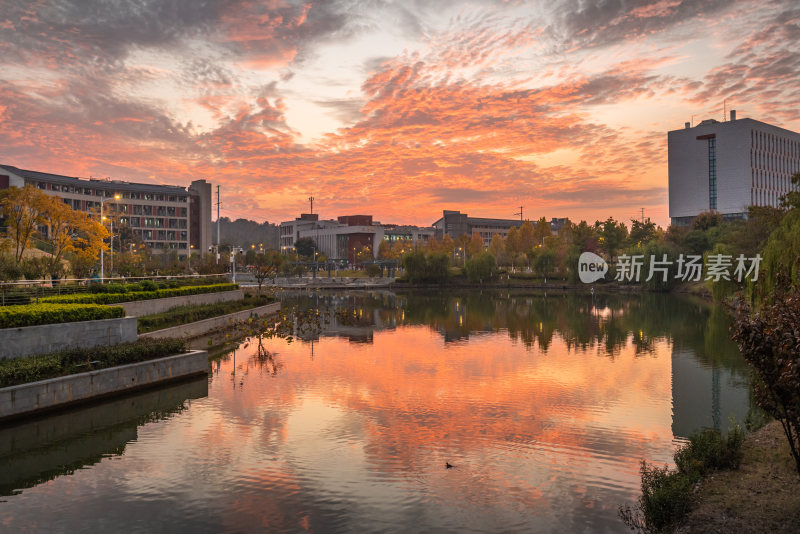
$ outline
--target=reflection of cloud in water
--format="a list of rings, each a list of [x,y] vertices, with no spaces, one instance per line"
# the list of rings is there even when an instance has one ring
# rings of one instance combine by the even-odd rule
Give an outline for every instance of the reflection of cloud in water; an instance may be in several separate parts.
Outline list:
[[[201,531],[249,529],[326,531],[442,530],[621,530],[615,507],[633,500],[639,491],[639,460],[668,462],[674,449],[675,356],[678,350],[703,371],[719,366],[738,374],[738,366],[718,339],[707,345],[704,329],[714,336],[719,318],[700,308],[656,296],[597,297],[599,313],[582,296],[514,296],[509,299],[467,294],[439,298],[414,295],[364,297],[361,293],[345,301],[369,310],[372,343],[351,343],[347,337],[330,336],[311,342],[254,341],[212,364],[209,397],[168,422],[145,425],[117,462],[100,461],[92,470],[29,490],[31,498],[12,497],[16,518],[31,514],[46,518],[45,504],[59,510],[59,524],[98,527],[76,514],[101,507],[121,524],[153,525],[148,518],[157,510],[160,529],[188,525]],[[74,513],[66,508],[67,494],[83,496]],[[439,332],[454,331],[462,340],[454,344]],[[269,365],[258,362],[259,349],[272,355]],[[739,387],[723,380],[720,388]]]

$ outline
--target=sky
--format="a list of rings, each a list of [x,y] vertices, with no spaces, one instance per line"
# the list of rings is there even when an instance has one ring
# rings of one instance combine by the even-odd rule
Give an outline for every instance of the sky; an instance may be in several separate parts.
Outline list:
[[[480,217],[514,218],[522,205],[525,218],[617,219],[625,221],[645,215],[664,227],[668,224],[667,132],[707,118],[723,120],[725,110],[800,132],[800,5],[797,1],[723,0],[506,0],[332,0],[297,2],[286,0],[2,1],[0,14],[0,164],[56,174],[185,186],[199,178],[221,186],[221,216],[275,222],[292,219],[309,210],[308,196],[323,218],[366,213],[383,223],[430,225],[448,208]]]

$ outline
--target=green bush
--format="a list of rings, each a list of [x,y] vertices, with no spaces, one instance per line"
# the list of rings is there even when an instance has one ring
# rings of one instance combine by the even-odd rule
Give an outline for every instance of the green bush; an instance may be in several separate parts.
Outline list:
[[[367,265],[366,264],[365,270],[366,274],[370,277],[376,277],[380,275],[381,273],[381,269],[379,265],[372,263]]]
[[[641,466],[641,483],[642,493],[634,509],[629,506],[620,507],[619,514],[625,524],[633,530],[643,533],[654,533],[667,531],[688,512],[691,504],[691,489],[700,478],[711,470],[738,468],[741,458],[741,449],[744,439],[744,433],[740,426],[734,425],[725,436],[715,430],[704,430],[691,436],[689,442],[676,451],[674,457],[676,469],[671,471],[666,467],[649,466],[644,460]]]
[[[50,354],[11,359],[0,360],[0,387],[5,387],[121,365],[145,361],[186,352],[186,343],[180,339],[142,339],[137,341],[113,346],[82,349],[73,349]]]
[[[96,304],[85,304],[81,305],[58,303],[44,303],[42,304],[32,304],[0,308],[0,328],[12,328],[48,324],[73,322],[124,317],[124,311],[120,306],[104,306]]]
[[[40,299],[41,302],[50,303],[80,303],[113,304],[123,302],[154,299],[234,290],[238,288],[237,284],[226,283],[201,286],[191,286],[143,291],[130,291],[126,293],[93,293],[54,296]]]
[[[113,283],[105,286],[106,290],[105,293],[116,293],[123,294],[129,291],[128,286],[121,284],[117,283]]]
[[[421,282],[434,282],[441,283],[447,280],[449,273],[450,256],[445,253],[433,253],[425,254],[422,250],[417,250],[403,257],[402,264],[406,272],[406,276],[410,282],[414,283]]]
[[[468,278],[471,282],[482,282],[490,280],[496,277],[497,273],[496,264],[494,256],[487,252],[483,252],[467,260],[465,267],[465,271]]]
[[[246,296],[242,301],[231,301],[212,304],[182,306],[176,307],[161,313],[138,317],[138,333],[144,333],[189,323],[269,304],[276,299],[266,295]]]
[[[144,280],[137,283],[139,291],[155,291],[158,289],[156,283],[151,280]]]

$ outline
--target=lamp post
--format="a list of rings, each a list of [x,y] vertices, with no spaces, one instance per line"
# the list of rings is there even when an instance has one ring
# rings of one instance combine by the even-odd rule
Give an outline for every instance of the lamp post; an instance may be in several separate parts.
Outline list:
[[[100,200],[100,214],[101,224],[103,224],[103,207],[104,203],[113,200],[119,200],[121,195],[117,194],[112,197]],[[101,266],[100,281],[102,285],[104,282],[104,248],[105,247],[101,246],[100,257]],[[113,261],[113,248],[112,250],[112,263]],[[113,222],[112,224],[112,234],[113,232]],[[112,248],[113,246],[113,240],[112,242]],[[112,271],[113,269],[113,263],[112,265]]]
[[[111,232],[110,238],[110,270],[111,276],[113,279],[113,238],[115,237],[113,233],[113,219],[109,219]],[[105,217],[103,217],[103,220],[105,220]],[[101,251],[102,253],[102,248]]]

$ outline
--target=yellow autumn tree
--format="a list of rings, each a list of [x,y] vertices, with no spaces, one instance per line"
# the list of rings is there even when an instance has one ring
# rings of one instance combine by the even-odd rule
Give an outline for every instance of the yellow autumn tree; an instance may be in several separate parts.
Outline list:
[[[483,239],[478,232],[474,232],[470,240],[466,246],[466,250],[470,257],[474,256],[480,253],[484,248],[484,243]]]
[[[22,260],[25,249],[29,247],[34,237],[38,232],[38,228],[45,223],[44,214],[48,206],[49,195],[31,185],[26,185],[22,188],[12,187],[2,192],[2,213],[7,225],[7,234],[15,250],[14,259],[17,264]]]

